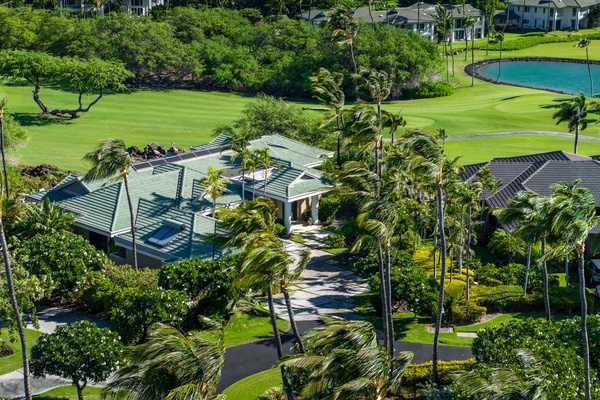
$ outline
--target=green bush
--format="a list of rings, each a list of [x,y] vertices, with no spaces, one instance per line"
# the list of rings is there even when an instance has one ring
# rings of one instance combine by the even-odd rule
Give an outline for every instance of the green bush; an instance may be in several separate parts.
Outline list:
[[[431,98],[442,97],[448,96],[454,94],[454,87],[446,82],[431,82],[418,87],[407,91],[406,97],[413,99]]]
[[[470,300],[468,301],[464,300],[456,304],[452,308],[452,314],[453,322],[479,322],[485,314],[487,310],[486,307],[477,305],[476,301]]]
[[[542,44],[564,42],[570,42],[576,39],[573,37],[564,37],[546,36],[540,33],[540,36],[526,37],[522,37],[518,39],[505,41],[502,44],[502,51],[510,51],[521,50],[536,46]],[[500,43],[490,43],[489,50],[494,51],[500,51]]]
[[[186,317],[188,310],[188,298],[185,293],[175,290],[167,290],[160,288],[148,290],[139,289],[129,292],[120,306],[113,309],[110,321],[114,330],[118,332],[124,344],[131,344],[143,342],[147,336],[149,326],[155,323],[164,323],[176,327],[180,326]]]
[[[420,364],[412,364],[407,367],[402,378],[402,387],[411,388],[415,391],[417,386],[420,385],[426,384],[431,381],[432,377],[433,361]],[[469,372],[477,362],[474,358],[462,361],[439,361],[438,368],[438,376],[441,384],[446,385],[452,383],[453,379],[452,374],[457,371],[464,370]]]
[[[346,240],[344,236],[340,234],[336,233],[333,233],[327,236],[327,243],[329,247],[336,248],[342,248],[346,246]]]
[[[340,201],[338,198],[329,196],[330,197],[321,197],[319,201],[319,216],[320,220],[325,222],[334,219],[336,214],[340,207]]]
[[[97,271],[108,265],[110,261],[104,253],[99,251],[81,236],[66,232],[51,234],[39,234],[29,240],[24,241],[18,249],[16,259],[26,270],[40,278],[46,275],[50,276],[56,284],[56,289],[64,293],[76,293],[85,283],[88,271]]]
[[[475,279],[481,284],[489,286],[506,285],[518,285],[524,281],[526,266],[516,263],[511,263],[505,266],[497,266],[491,263],[476,268]]]

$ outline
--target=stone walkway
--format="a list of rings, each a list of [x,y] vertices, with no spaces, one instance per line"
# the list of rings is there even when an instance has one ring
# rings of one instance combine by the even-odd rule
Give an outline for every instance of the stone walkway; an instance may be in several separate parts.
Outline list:
[[[292,228],[303,235],[304,244],[294,243],[290,248],[290,253],[297,256],[299,252],[309,248],[311,255],[311,259],[302,275],[302,280],[293,284],[290,291],[290,295],[295,319],[301,321],[319,320],[322,315],[334,315],[348,319],[356,319],[354,312],[355,303],[351,297],[368,291],[368,286],[365,280],[349,271],[337,267],[332,254],[319,249],[327,242],[327,236],[332,233],[322,229],[318,226],[302,226],[296,225]],[[277,294],[275,298],[276,311],[280,318],[288,319],[287,310],[282,294]]]

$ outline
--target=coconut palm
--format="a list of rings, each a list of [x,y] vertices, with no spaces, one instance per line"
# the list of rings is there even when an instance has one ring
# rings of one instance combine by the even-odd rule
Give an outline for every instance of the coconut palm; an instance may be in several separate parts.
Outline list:
[[[438,139],[444,140],[446,136],[442,128],[437,135],[423,130],[414,130],[405,140],[405,145],[411,158],[410,163],[410,168],[416,173],[426,175],[434,181],[436,186],[436,192],[437,208],[439,212],[438,222],[440,241],[440,247],[441,269],[438,304],[435,323],[435,327],[433,351],[433,372],[432,379],[436,384],[438,381],[438,363],[439,335],[442,321],[446,270],[446,251],[445,220],[444,216],[445,204],[444,193],[446,181],[446,170],[447,162],[443,147],[438,144]]]
[[[222,196],[226,188],[226,184],[230,182],[229,178],[221,176],[227,171],[224,169],[217,169],[209,164],[208,167],[208,173],[206,177],[200,180],[200,182],[204,187],[204,191],[203,196],[210,196],[212,201],[213,217],[214,219],[216,215],[216,209],[217,199]],[[213,245],[212,252],[212,258],[215,258],[216,245]],[[217,226],[217,222],[215,219],[214,227],[214,231],[216,234]]]
[[[253,154],[254,160],[257,166],[261,166],[265,168],[264,175],[264,180],[263,197],[266,197],[267,187],[269,175],[269,170],[274,167],[281,168],[281,164],[275,160],[271,159],[270,154],[270,149],[267,145],[265,148],[259,149],[254,150]]]
[[[450,82],[449,77],[449,65],[448,52],[446,46],[446,42],[449,41],[449,37],[451,29],[452,17],[443,4],[437,4],[435,7],[435,12],[433,16],[436,20],[434,27],[435,31],[434,35],[438,44],[441,43],[443,44],[443,50],[444,56],[446,60],[446,68],[447,82]]]
[[[498,75],[496,81],[497,84],[498,82],[500,77],[501,71],[502,51],[502,47],[504,39],[504,33],[502,32],[496,32],[494,36],[494,38],[499,44],[500,42],[500,48],[498,64]],[[505,11],[508,12],[508,11],[509,10]]]
[[[590,97],[594,97],[593,78],[591,71],[591,68],[589,60],[589,46],[591,42],[591,40],[586,38],[581,38],[577,44],[574,46],[580,48],[585,48],[586,52],[586,56],[588,72],[590,81]]]
[[[483,189],[483,187],[480,182],[473,182],[469,185],[469,189],[466,195],[463,199],[467,204],[467,219],[468,223],[467,232],[466,265],[466,285],[465,289],[466,299],[470,301],[470,288],[469,265],[471,249],[472,237],[472,212],[474,207],[475,209],[478,205],[479,198]]]
[[[490,238],[489,247],[492,252],[500,256],[507,255],[507,259],[508,263],[512,263],[514,255],[523,255],[525,252],[526,244],[519,236],[507,231],[503,229],[496,229]]]
[[[345,102],[345,95],[341,86],[343,79],[343,75],[339,73],[332,74],[330,71],[324,68],[320,68],[318,73],[310,77],[312,84],[312,91],[314,96],[327,107],[335,112],[337,143],[337,160],[338,166],[341,166],[341,157],[340,153],[341,147],[341,133],[345,126],[344,122],[343,109]],[[324,125],[328,124],[334,119],[325,120]]]
[[[241,167],[242,177],[241,181],[242,185],[242,201],[245,202],[245,172],[251,153],[248,148],[248,144],[253,135],[249,132],[230,132],[225,142],[228,149],[232,151],[230,161],[234,162],[236,158],[241,158]]]
[[[382,399],[399,392],[402,375],[414,356],[411,352],[403,352],[397,357],[390,359],[386,356],[386,352],[380,349],[373,326],[367,321],[348,321],[332,317],[324,319],[326,325],[309,330],[304,336],[308,354],[296,356],[286,360],[281,364],[307,371],[309,375],[302,391],[302,398],[361,399]]]
[[[485,375],[478,371],[460,372],[455,375],[454,386],[461,395],[482,400],[542,400],[546,399],[548,387],[548,381],[547,376],[540,363],[533,354],[526,350],[519,350],[515,352],[522,365],[522,369],[516,371],[508,369],[496,368],[492,368]]]
[[[395,133],[397,132],[398,128],[406,126],[406,120],[399,114],[401,113],[394,114],[383,109],[382,114],[382,126],[389,129],[391,137],[391,142],[393,146],[395,139]]]
[[[116,182],[122,179],[124,183],[130,214],[133,260],[133,266],[137,269],[137,259],[135,217],[129,186],[129,175],[132,163],[131,157],[123,140],[118,139],[101,140],[95,150],[86,154],[83,159],[92,163],[92,166],[84,176],[83,181],[86,182],[107,179],[104,185]]]
[[[149,339],[146,343],[128,348],[125,355],[126,361],[125,366],[118,370],[102,393],[104,398],[119,400],[123,399],[152,400],[162,399],[166,400],[183,399],[222,399],[223,395],[213,396],[221,376],[221,370],[224,364],[224,348],[222,343],[217,343],[205,340],[165,325],[154,325],[150,333]]]
[[[587,129],[588,121],[586,120],[587,114],[586,96],[582,93],[570,101],[566,101],[561,103],[557,112],[553,114],[553,119],[557,120],[556,125],[566,121],[568,125],[568,131],[571,132],[575,131],[574,153],[577,154],[579,136],[579,132]]]
[[[469,47],[468,43],[469,39],[469,35],[467,33],[467,29],[469,28],[473,28],[476,22],[475,18],[471,15],[465,15],[465,14],[464,10],[465,6],[465,1],[463,1],[463,13],[464,17],[462,23],[464,32],[465,40],[465,60],[463,61],[467,61],[469,51]],[[473,34],[474,32],[472,30],[471,35],[473,39]]]
[[[581,317],[582,350],[584,365],[584,376],[586,395],[586,400],[591,400],[591,387],[589,366],[590,362],[589,345],[587,327],[587,307],[584,264],[585,260],[586,242],[591,229],[600,223],[600,219],[596,214],[594,197],[591,191],[587,188],[577,186],[581,181],[577,180],[572,184],[561,182],[552,185],[552,208],[550,214],[552,218],[552,230],[556,233],[561,233],[570,239],[552,251],[558,253],[562,251],[576,250],[579,278],[579,286]]]
[[[359,28],[359,24],[354,18],[352,13],[348,9],[341,7],[337,7],[329,14],[329,18],[326,25],[332,32],[332,39],[338,44],[342,46],[347,46],[349,51],[351,62],[351,69],[353,74],[357,74],[358,70],[354,52],[354,39],[358,33]]]
[[[550,222],[550,213],[551,199],[547,197],[533,193],[523,191],[517,193],[509,202],[507,208],[498,210],[494,213],[498,216],[499,223],[506,227],[512,227],[514,233],[522,237],[529,246],[528,255],[530,259],[531,245],[535,242],[541,242],[541,251],[540,266],[542,270],[545,312],[546,319],[550,320],[551,316],[548,283],[548,274],[546,266],[546,245],[548,236],[551,232]],[[525,279],[527,282],[529,266],[526,271]],[[526,289],[526,282],[524,285],[524,292]]]
[[[6,278],[10,299],[10,303],[14,313],[21,346],[23,364],[24,390],[26,400],[31,400],[32,398],[30,377],[29,358],[27,347],[27,343],[25,334],[25,330],[19,305],[17,301],[12,272],[12,261],[9,252],[3,222],[2,204],[3,202],[1,194],[0,196],[0,242],[5,269]]]
[[[4,109],[8,100],[5,96],[0,102],[0,150],[2,158],[3,173],[4,179],[4,193],[7,199],[10,197],[8,181],[7,162],[6,163],[5,148],[4,125],[3,126]]]

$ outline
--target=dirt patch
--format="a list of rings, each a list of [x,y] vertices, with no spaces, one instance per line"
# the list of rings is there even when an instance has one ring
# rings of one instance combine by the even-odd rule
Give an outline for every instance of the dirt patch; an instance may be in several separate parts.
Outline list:
[[[454,327],[450,326],[452,327],[441,327],[440,329],[440,333],[454,333]],[[429,333],[435,333],[435,326],[428,326],[427,329]]]

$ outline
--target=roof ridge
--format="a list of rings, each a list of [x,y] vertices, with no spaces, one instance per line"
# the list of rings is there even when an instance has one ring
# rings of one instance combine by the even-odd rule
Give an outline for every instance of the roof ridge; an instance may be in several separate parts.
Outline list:
[[[521,186],[526,187],[526,183],[532,178],[536,175],[547,165],[553,160],[547,160],[541,164],[537,169],[537,170],[532,173],[531,175],[521,182]],[[564,161],[569,161],[567,160],[561,160]],[[556,160],[554,161],[558,161],[560,160]]]
[[[113,207],[112,219],[110,227],[111,231],[115,231],[115,226],[117,219],[117,214],[120,210],[119,204],[121,203],[121,197],[124,190],[123,189],[124,185],[124,181],[118,181],[115,186],[119,185],[118,186],[116,199],[114,209]],[[104,188],[102,188],[96,191],[97,192],[98,192]],[[136,218],[137,216],[137,207],[136,209]],[[107,186],[106,188],[110,187],[111,186]]]

